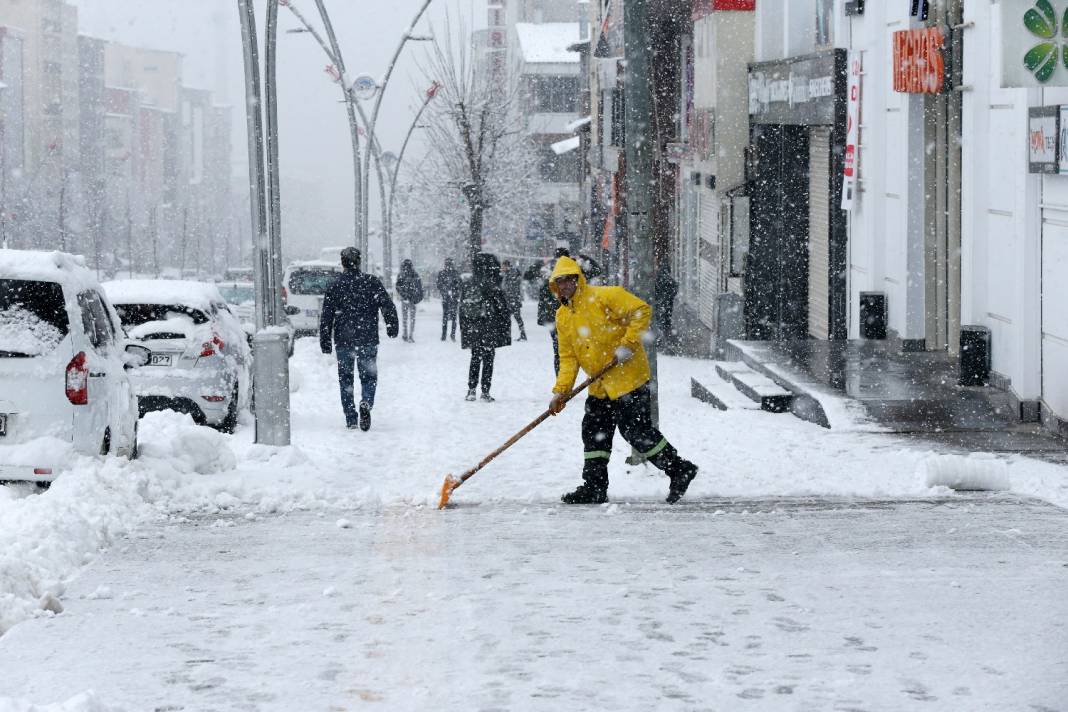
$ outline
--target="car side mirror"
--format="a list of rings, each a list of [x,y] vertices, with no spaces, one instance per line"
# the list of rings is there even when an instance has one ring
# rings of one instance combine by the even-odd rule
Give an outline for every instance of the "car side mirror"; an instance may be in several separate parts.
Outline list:
[[[124,366],[127,368],[137,368],[145,366],[149,363],[151,355],[151,351],[146,347],[136,344],[127,344],[125,348],[123,356]]]
[[[290,316],[298,315],[301,311],[300,308],[293,306],[286,306],[284,310],[287,315]]]

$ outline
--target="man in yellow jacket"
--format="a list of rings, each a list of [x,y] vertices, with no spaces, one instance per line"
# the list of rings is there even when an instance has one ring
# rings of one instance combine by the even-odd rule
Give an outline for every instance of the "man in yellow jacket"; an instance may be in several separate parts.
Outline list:
[[[583,484],[561,498],[567,504],[599,504],[607,501],[608,467],[616,427],[627,442],[670,478],[667,502],[673,504],[681,498],[697,473],[696,465],[680,457],[675,449],[653,425],[650,401],[650,368],[643,341],[649,331],[652,311],[647,303],[620,287],[588,286],[579,264],[567,257],[560,257],[550,278],[550,288],[561,303],[555,316],[559,345],[560,367],[549,408],[555,415],[563,410],[565,395],[572,389],[580,367],[588,374],[597,373],[615,360],[618,364],[590,386],[582,426],[584,453]]]

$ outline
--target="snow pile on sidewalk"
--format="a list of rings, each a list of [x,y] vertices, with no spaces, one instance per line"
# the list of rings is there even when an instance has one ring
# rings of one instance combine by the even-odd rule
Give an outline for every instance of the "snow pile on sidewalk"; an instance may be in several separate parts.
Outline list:
[[[63,472],[47,491],[38,494],[33,485],[0,486],[0,635],[25,618],[61,613],[65,582],[117,539],[145,522],[167,516],[182,516],[192,513],[217,513],[236,509],[271,512],[325,505],[302,488],[280,488],[270,484],[259,485],[235,469],[238,460],[227,437],[213,430],[196,426],[189,417],[169,412],[148,415],[141,423],[142,458],[133,462],[117,457],[99,458],[72,455],[69,446],[47,438],[16,446],[23,449],[47,451]],[[305,461],[302,454],[294,448],[248,447],[247,459],[256,467],[282,468]]]
[[[22,700],[7,698],[0,698],[0,712],[123,712],[118,708],[108,706],[101,702],[93,692],[89,691],[78,695],[62,703],[43,705],[38,705]]]
[[[976,453],[967,456],[953,455],[932,456],[923,461],[921,467],[927,487],[942,487],[957,491],[1001,491],[1010,489],[1009,469],[1006,462],[989,453]]]
[[[238,463],[226,435],[207,427],[197,428],[191,416],[167,411],[147,413],[141,421],[141,430],[151,434],[151,438],[142,438],[141,453],[148,458],[157,458],[167,462],[180,472],[187,473],[208,474],[233,470]]]

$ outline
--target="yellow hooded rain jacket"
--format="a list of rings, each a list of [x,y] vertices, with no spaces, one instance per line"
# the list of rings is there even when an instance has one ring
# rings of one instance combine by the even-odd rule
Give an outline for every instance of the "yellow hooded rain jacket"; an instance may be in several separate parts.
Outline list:
[[[621,287],[588,285],[579,265],[572,258],[560,257],[550,277],[550,288],[556,295],[555,280],[561,276],[578,275],[578,288],[568,304],[561,304],[556,313],[556,326],[559,343],[560,369],[553,393],[567,394],[573,387],[580,367],[588,374],[594,374],[611,362],[618,347],[623,346],[634,352],[630,360],[613,368],[599,381],[589,387],[591,397],[615,400],[647,383],[651,376],[649,363],[643,344],[643,338],[649,329],[652,313],[650,305]]]

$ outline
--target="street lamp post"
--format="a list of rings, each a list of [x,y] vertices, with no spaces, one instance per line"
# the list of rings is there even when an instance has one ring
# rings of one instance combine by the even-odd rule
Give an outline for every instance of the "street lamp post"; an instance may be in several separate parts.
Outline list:
[[[279,446],[290,444],[290,423],[287,345],[285,335],[265,328],[281,324],[282,312],[280,283],[281,261],[280,183],[279,174],[276,75],[277,3],[268,4],[265,51],[267,87],[267,106],[262,103],[258,45],[253,0],[237,0],[241,25],[245,68],[251,208],[253,230],[257,333],[254,338],[254,387],[256,430],[256,443]],[[266,109],[268,138],[265,145],[263,118]]]

